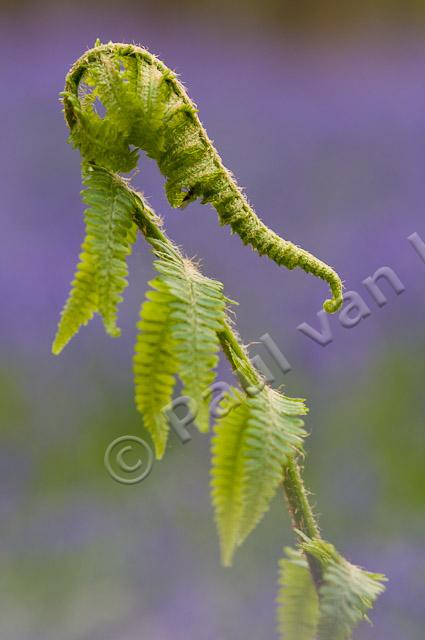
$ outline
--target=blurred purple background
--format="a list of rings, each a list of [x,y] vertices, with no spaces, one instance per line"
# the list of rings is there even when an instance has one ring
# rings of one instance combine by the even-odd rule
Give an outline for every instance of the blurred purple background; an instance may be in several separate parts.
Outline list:
[[[360,292],[372,314],[348,331],[332,316],[333,343],[323,348],[296,330],[301,321],[319,328],[316,314],[328,292],[323,284],[299,271],[287,272],[242,246],[238,238],[218,226],[215,211],[196,203],[182,213],[168,207],[157,167],[143,158],[136,182],[166,221],[167,229],[189,256],[201,256],[204,272],[223,281],[228,296],[239,301],[237,325],[246,343],[254,343],[268,331],[294,367],[284,378],[287,394],[309,399],[306,477],[314,492],[324,535],[353,561],[389,575],[390,585],[372,615],[374,627],[362,626],[354,636],[360,640],[422,640],[425,597],[424,372],[425,265],[406,240],[415,231],[425,240],[425,43],[419,4],[392,2],[373,12],[368,1],[363,13],[348,2],[346,16],[330,0],[321,16],[307,2],[299,10],[271,1],[239,7],[234,3],[169,5],[163,0],[150,10],[144,2],[113,7],[112,3],[1,5],[0,44],[3,66],[1,92],[1,267],[0,415],[1,419],[0,492],[2,578],[0,636],[12,640],[182,640],[255,640],[274,637],[274,606],[277,560],[292,537],[281,497],[237,557],[233,570],[221,569],[208,494],[209,438],[197,434],[185,447],[173,436],[165,459],[140,486],[124,487],[113,482],[102,465],[105,448],[117,435],[144,433],[132,399],[131,358],[138,308],[152,272],[150,254],[141,241],[131,260],[130,286],[120,314],[123,337],[115,342],[106,337],[97,319],[57,359],[50,355],[50,345],[72,274],[83,230],[78,153],[70,148],[58,98],[67,69],[96,38],[141,43],[179,72],[212,139],[264,221],[280,234],[319,255],[338,269],[348,288]],[[389,304],[379,309],[361,282],[383,265],[394,268],[407,290],[398,297],[383,283]],[[272,366],[263,346],[251,346]]]

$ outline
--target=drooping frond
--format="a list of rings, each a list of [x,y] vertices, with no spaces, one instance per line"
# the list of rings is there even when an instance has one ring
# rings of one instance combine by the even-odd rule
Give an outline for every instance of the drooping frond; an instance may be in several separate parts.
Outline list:
[[[175,352],[175,342],[172,337],[171,308],[171,303],[174,299],[162,281],[158,278],[149,283],[153,289],[145,295],[147,300],[142,304],[138,326],[139,330],[135,348],[134,362],[135,398],[137,409],[142,413],[145,426],[151,434],[154,443],[157,458],[161,459],[165,450],[169,429],[168,421],[164,411],[165,407],[171,402],[178,368]]]
[[[75,63],[67,77],[63,98],[66,118],[71,131],[70,141],[78,148],[86,161],[95,162],[114,171],[126,172],[135,167],[140,149],[155,159],[166,180],[165,191],[172,207],[182,207],[199,198],[205,203],[211,203],[216,210],[221,224],[229,225],[245,244],[249,244],[261,255],[267,255],[279,265],[292,269],[298,267],[321,278],[329,283],[334,298],[326,301],[324,307],[329,312],[335,312],[342,304],[342,282],[333,269],[293,243],[280,237],[266,226],[257,215],[230,172],[224,165],[201,123],[195,106],[174,73],[145,49],[132,45],[113,43],[102,45],[98,43]],[[105,111],[102,115],[96,112],[96,100],[101,102]],[[81,89],[85,86],[89,87],[86,93]]]
[[[74,278],[71,284],[71,290],[68,298],[62,311],[56,335],[52,347],[52,353],[58,355],[77,332],[82,325],[86,325],[92,318],[98,307],[98,297],[95,280],[96,264],[92,246],[94,238],[86,237],[82,245],[79,260]]]
[[[382,584],[383,576],[379,574],[373,574],[365,571],[353,565],[342,558],[339,562],[331,562],[324,576],[324,583],[320,590],[321,603],[318,636],[319,640],[349,640],[353,630],[360,621],[367,620],[367,612],[372,608],[377,597],[383,592],[384,588]]]
[[[317,592],[311,576],[307,561],[303,553],[286,547],[286,557],[279,562],[279,587],[277,617],[279,637],[283,640],[315,640],[317,625],[319,614],[319,602]]]
[[[209,390],[215,378],[215,369],[218,359],[217,353],[219,346],[217,334],[223,327],[225,302],[221,283],[208,279],[172,245],[151,239],[157,259],[154,264],[159,276],[149,284],[155,289],[147,294],[147,300],[142,307],[134,362],[136,405],[144,417],[144,423],[152,435],[158,458],[162,457],[166,444],[169,429],[165,412],[171,402],[176,374],[181,379],[183,386],[182,393],[190,399],[190,410],[200,431],[207,431],[209,424]]]
[[[217,422],[212,443],[212,472],[211,487],[212,501],[220,541],[222,562],[224,566],[230,566],[234,551],[238,543],[240,522],[243,510],[243,487],[244,475],[243,439],[248,420],[249,411],[243,395],[237,389],[232,389],[232,393],[227,395],[221,404],[222,418]]]
[[[135,206],[131,192],[117,178],[107,171],[93,167],[89,167],[84,178],[84,183],[87,187],[83,192],[83,200],[89,207],[86,211],[86,222],[88,235],[93,238],[92,247],[96,265],[96,271],[95,276],[98,295],[99,312],[102,317],[107,333],[114,337],[121,334],[116,324],[118,304],[123,300],[121,294],[128,284],[127,280],[128,272],[126,260],[136,240],[137,227],[133,219],[133,214]]]
[[[303,549],[320,560],[323,568],[323,583],[320,588],[320,613],[317,634],[318,640],[350,640],[354,628],[363,620],[368,620],[367,613],[373,606],[377,598],[384,590],[385,576],[368,572],[350,563],[339,554],[332,545],[321,540],[312,540],[301,545]]]
[[[221,541],[222,560],[225,565],[231,564],[233,554],[259,522],[269,507],[270,502],[282,480],[284,466],[289,456],[302,448],[302,439],[305,434],[302,421],[298,415],[305,413],[306,409],[302,401],[289,399],[266,385],[251,396],[238,394],[238,402],[226,411],[229,399],[225,399],[223,406],[225,415],[217,421],[213,442],[212,491],[216,520]]]
[[[82,251],[70,294],[62,313],[56,337],[52,349],[55,354],[59,353],[83,324],[87,323],[96,311],[102,316],[106,332],[113,336],[121,335],[116,323],[118,305],[122,301],[121,293],[127,285],[128,272],[126,260],[136,239],[137,226],[133,220],[134,200],[131,192],[120,179],[102,168],[86,165],[83,169],[83,182],[86,188],[82,193],[83,200],[88,206],[85,212],[86,238],[82,246]]]
[[[216,332],[222,330],[225,318],[225,298],[223,294],[223,286],[220,282],[204,277],[191,261],[183,257],[177,249],[158,241],[155,252],[159,259],[154,262],[160,278],[173,298],[170,304],[171,335],[175,343],[175,354],[178,364],[178,373],[183,385],[183,394],[191,400],[191,410],[200,431],[209,431],[209,390],[215,378],[215,368],[218,362],[219,339]]]
[[[303,402],[297,399],[287,398],[282,394],[266,385],[263,390],[252,397],[248,398],[248,405],[250,410],[245,439],[245,456],[246,480],[244,490],[244,508],[241,520],[238,545],[241,545],[246,538],[256,526],[268,509],[270,502],[282,480],[284,465],[288,457],[302,450],[302,440],[305,435],[303,427],[303,421],[299,416],[306,413],[306,408]]]

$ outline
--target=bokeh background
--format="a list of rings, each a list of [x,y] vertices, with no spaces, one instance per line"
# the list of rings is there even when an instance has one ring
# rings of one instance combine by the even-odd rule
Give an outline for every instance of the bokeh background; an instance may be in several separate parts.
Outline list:
[[[284,546],[293,540],[281,496],[237,557],[233,570],[221,569],[208,494],[209,437],[195,435],[184,447],[173,435],[165,458],[142,484],[127,488],[113,481],[103,467],[104,450],[113,439],[124,434],[144,435],[132,398],[131,358],[138,307],[152,273],[150,254],[141,241],[131,260],[131,284],[120,313],[123,338],[113,341],[106,337],[97,319],[57,359],[49,354],[59,312],[67,293],[83,231],[78,154],[66,144],[67,134],[58,100],[67,68],[95,39],[140,42],[180,73],[211,136],[263,219],[283,236],[303,245],[337,267],[349,288],[361,293],[372,314],[353,329],[342,328],[337,316],[330,319],[333,342],[323,348],[296,330],[301,321],[319,327],[316,315],[327,292],[324,285],[301,272],[288,272],[255,255],[217,223],[215,212],[196,203],[182,213],[168,208],[157,167],[143,158],[136,181],[165,219],[168,231],[191,256],[201,256],[205,273],[224,281],[228,295],[238,300],[238,327],[246,343],[274,367],[258,338],[268,331],[293,366],[283,380],[288,394],[309,399],[306,479],[314,494],[324,533],[350,560],[389,576],[389,586],[373,614],[374,627],[363,626],[357,630],[357,640],[421,640],[425,621],[424,347],[425,265],[406,240],[415,231],[425,239],[425,4],[418,0],[309,1],[247,0],[124,2],[1,2],[0,43],[1,76],[0,391],[1,637],[10,640],[255,640],[273,638],[276,565]],[[361,282],[383,265],[393,267],[406,287],[399,297],[383,284],[389,303],[379,309]]]

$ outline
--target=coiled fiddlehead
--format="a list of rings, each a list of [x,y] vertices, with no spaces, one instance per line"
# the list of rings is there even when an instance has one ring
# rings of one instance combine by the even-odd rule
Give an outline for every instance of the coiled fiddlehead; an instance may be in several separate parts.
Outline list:
[[[200,121],[195,104],[191,101],[175,73],[145,49],[133,45],[110,43],[102,46],[99,42],[94,48],[86,52],[72,67],[67,77],[63,98],[66,119],[71,131],[71,140],[87,161],[96,163],[115,172],[128,172],[136,166],[140,149],[156,161],[161,172],[166,178],[166,194],[172,207],[183,207],[200,197],[203,203],[211,203],[216,210],[221,224],[230,226],[246,245],[250,245],[261,255],[266,255],[278,264],[291,269],[299,267],[329,283],[333,297],[324,303],[324,309],[331,313],[337,311],[342,302],[342,282],[333,269],[303,249],[280,237],[263,223],[256,214],[230,172],[226,169]],[[96,104],[101,101],[105,114],[96,113]]]

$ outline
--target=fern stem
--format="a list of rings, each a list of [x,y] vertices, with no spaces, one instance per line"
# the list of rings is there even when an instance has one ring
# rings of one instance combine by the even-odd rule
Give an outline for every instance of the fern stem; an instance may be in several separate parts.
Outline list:
[[[307,492],[303,483],[300,468],[297,462],[294,458],[290,458],[285,468],[285,473],[283,483],[287,505],[291,516],[294,529],[305,535],[311,539],[316,539],[320,538],[320,532],[318,524],[308,499]],[[310,554],[306,554],[311,574],[318,591],[323,581],[323,573],[321,564],[319,560]]]
[[[300,531],[308,537],[312,539],[320,536],[319,528],[313,513],[312,508],[308,500],[307,493],[302,481],[300,468],[296,460],[292,458],[285,469],[284,486],[289,509],[293,522],[294,528]]]

